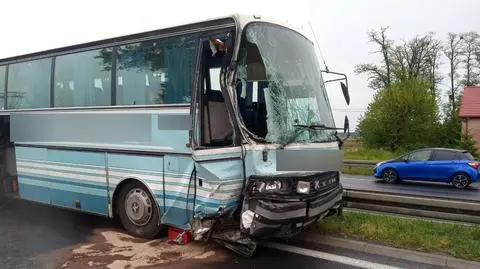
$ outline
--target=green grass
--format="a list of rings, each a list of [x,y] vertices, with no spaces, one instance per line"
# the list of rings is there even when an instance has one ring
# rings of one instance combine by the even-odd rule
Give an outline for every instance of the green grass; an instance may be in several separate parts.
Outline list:
[[[357,140],[347,140],[344,145],[344,160],[362,160],[378,162],[398,157],[401,154],[391,152],[386,150],[378,149],[372,149],[364,148],[361,142]],[[342,169],[342,173],[348,174],[367,175],[372,175],[372,169],[363,167],[345,167]]]
[[[360,149],[362,150],[348,152],[350,151],[345,151],[344,159],[349,160],[364,160],[381,161],[390,159],[398,157],[399,155],[391,152],[382,150],[366,149]]]
[[[361,175],[373,176],[373,172],[371,168],[361,167],[345,167],[342,169],[342,173],[344,174]]]
[[[480,261],[480,225],[471,226],[458,224],[442,223],[418,219],[407,219],[384,215],[378,215],[356,212],[344,212],[342,217],[335,216],[318,223],[316,228],[317,232],[328,235],[335,235],[359,240],[370,241],[389,246],[433,253],[448,254],[458,258],[470,260]]]
[[[364,147],[360,141],[356,140],[347,140],[344,145],[344,158],[347,160],[364,160],[381,161],[398,157],[399,154],[394,153],[386,150],[380,149],[369,149]]]

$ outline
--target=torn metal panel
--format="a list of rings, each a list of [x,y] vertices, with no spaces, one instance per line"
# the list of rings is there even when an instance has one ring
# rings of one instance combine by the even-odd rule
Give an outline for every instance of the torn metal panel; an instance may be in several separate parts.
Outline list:
[[[330,214],[334,214],[341,205],[343,190],[339,180],[339,176],[337,172],[326,172],[322,173],[306,173],[300,174],[296,173],[267,176],[250,176],[244,193],[245,197],[242,210],[241,219],[241,230],[245,233],[256,238],[291,238],[298,234],[315,221],[321,219]],[[298,186],[299,181],[307,183],[308,191],[304,193],[299,193]]]

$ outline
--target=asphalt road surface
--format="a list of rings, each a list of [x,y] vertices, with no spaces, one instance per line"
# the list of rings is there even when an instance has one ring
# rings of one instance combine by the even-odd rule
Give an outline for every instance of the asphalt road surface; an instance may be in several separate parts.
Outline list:
[[[341,182],[345,189],[360,190],[381,192],[399,194],[416,195],[441,198],[445,198],[463,200],[480,201],[480,187],[478,183],[471,184],[468,188],[461,190],[454,187],[448,184],[442,183],[419,182],[415,181],[405,181],[393,184],[387,184],[371,176],[352,175],[344,174],[341,178]]]
[[[328,247],[320,244],[310,244],[290,242],[289,245],[273,242],[271,246],[259,248],[254,257],[249,259],[241,257],[217,245],[204,243],[191,243],[183,246],[170,244],[163,238],[147,241],[128,236],[109,219],[74,212],[15,200],[0,200],[0,268],[6,269],[15,268],[33,268],[37,269],[48,268],[110,268],[114,269],[121,268],[231,268],[333,268],[438,268],[422,264],[414,263],[382,256],[360,253],[349,250]]]

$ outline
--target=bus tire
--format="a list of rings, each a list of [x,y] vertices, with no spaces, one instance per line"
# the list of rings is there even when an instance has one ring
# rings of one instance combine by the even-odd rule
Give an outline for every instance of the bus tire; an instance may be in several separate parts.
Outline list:
[[[126,231],[133,236],[149,239],[155,238],[161,230],[161,226],[159,220],[159,211],[155,200],[152,196],[149,191],[144,185],[137,181],[131,181],[121,188],[117,203],[119,220]]]

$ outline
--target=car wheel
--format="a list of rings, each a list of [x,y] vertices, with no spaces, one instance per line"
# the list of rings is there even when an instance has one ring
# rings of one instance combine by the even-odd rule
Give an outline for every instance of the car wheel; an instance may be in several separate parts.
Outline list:
[[[138,182],[130,182],[120,190],[118,205],[119,209],[118,214],[122,226],[131,234],[135,236],[150,239],[154,238],[161,230],[161,225],[159,225],[159,213],[156,202],[151,195],[147,188],[142,184]]]
[[[471,181],[470,176],[464,173],[457,173],[452,177],[452,181],[451,182],[453,186],[459,189],[463,189],[470,185]]]
[[[383,181],[387,183],[393,183],[397,181],[398,179],[398,175],[397,173],[394,169],[388,168],[383,171],[382,176]]]

